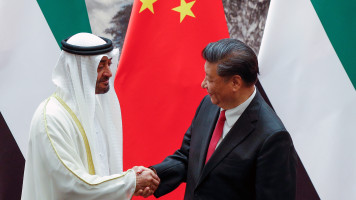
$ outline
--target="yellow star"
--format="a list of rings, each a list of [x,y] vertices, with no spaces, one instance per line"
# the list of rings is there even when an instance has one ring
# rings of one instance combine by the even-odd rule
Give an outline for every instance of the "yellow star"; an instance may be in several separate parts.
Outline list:
[[[195,17],[192,11],[191,10],[192,6],[194,5],[195,1],[192,1],[188,3],[185,2],[185,0],[181,0],[181,5],[177,7],[172,9],[172,10],[176,11],[180,13],[180,22],[182,22],[186,15],[188,15],[192,17]]]
[[[147,8],[153,13],[154,13],[153,7],[153,3],[154,3],[158,0],[140,0],[142,3],[142,5],[139,12],[140,13]]]

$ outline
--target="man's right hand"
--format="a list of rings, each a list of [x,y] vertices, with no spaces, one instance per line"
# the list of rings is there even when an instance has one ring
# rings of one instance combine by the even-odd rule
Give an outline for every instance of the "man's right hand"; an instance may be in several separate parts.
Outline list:
[[[142,166],[136,166],[132,168],[136,173],[136,189],[134,195],[139,196],[147,197],[151,195],[152,195],[157,188],[160,182],[160,181],[159,177],[155,174],[155,172],[148,168],[146,168]]]

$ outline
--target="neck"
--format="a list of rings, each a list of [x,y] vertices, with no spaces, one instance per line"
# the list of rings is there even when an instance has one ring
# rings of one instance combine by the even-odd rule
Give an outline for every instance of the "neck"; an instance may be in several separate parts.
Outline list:
[[[253,84],[252,86],[244,87],[243,87],[237,92],[236,93],[234,101],[228,106],[225,108],[226,110],[234,108],[245,102],[253,93],[255,89],[255,87]]]

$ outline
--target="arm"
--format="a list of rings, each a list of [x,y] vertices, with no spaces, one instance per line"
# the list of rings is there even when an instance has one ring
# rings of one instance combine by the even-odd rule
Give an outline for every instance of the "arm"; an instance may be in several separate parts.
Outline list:
[[[38,110],[31,125],[31,130],[30,141],[26,164],[22,199],[71,199],[84,200],[105,199],[109,200],[120,199],[130,199],[136,188],[136,173],[132,170],[108,176],[100,176],[89,173],[86,154],[80,134],[73,125],[71,120],[59,109],[55,109],[46,106]]]
[[[286,199],[291,200],[295,199],[296,181],[296,155],[294,147],[291,139],[289,133],[285,131],[281,131],[273,134],[266,139],[261,149],[257,158],[256,175],[256,200],[284,200]]]

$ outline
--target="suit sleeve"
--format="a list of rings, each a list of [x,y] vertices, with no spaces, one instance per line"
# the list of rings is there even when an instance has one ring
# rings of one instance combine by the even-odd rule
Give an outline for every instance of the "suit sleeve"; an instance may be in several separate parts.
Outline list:
[[[295,199],[296,177],[296,153],[291,139],[289,133],[285,131],[281,131],[271,135],[265,141],[261,149],[257,158],[256,175],[256,200],[291,200]]]
[[[155,197],[159,197],[164,195],[172,191],[178,187],[182,182],[186,182],[189,153],[191,136],[194,125],[195,119],[198,114],[200,109],[206,98],[204,98],[201,102],[196,112],[193,120],[190,126],[186,132],[184,136],[182,144],[180,148],[174,154],[167,157],[160,163],[156,165],[152,166],[156,171],[161,181],[159,186],[154,194]]]

